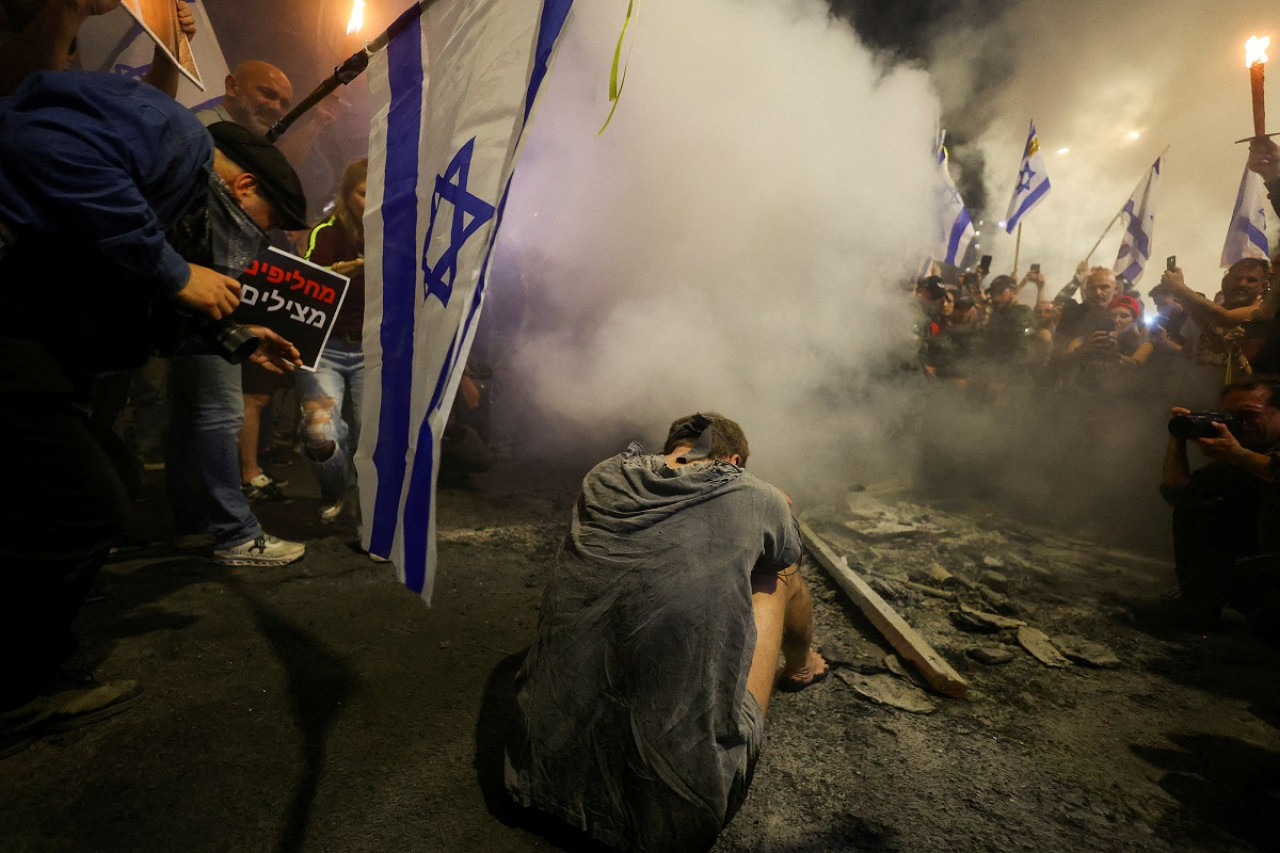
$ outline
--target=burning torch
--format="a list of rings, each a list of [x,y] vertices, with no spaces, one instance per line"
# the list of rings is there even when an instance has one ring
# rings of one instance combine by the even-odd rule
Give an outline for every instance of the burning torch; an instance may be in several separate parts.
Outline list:
[[[403,13],[382,33],[369,42],[359,51],[351,56],[335,69],[332,75],[324,80],[305,98],[270,128],[265,135],[268,141],[274,142],[300,117],[327,97],[340,85],[347,85],[365,71],[371,56],[386,47],[392,37],[412,24],[434,0],[419,0]],[[364,0],[354,0],[347,30],[348,34],[357,33],[363,24]]]
[[[1254,135],[1236,142],[1248,142],[1254,139],[1277,135],[1266,133],[1265,126],[1264,77],[1266,63],[1268,59],[1266,52],[1271,38],[1251,36],[1245,44],[1245,60],[1250,76],[1252,111],[1254,130]]]

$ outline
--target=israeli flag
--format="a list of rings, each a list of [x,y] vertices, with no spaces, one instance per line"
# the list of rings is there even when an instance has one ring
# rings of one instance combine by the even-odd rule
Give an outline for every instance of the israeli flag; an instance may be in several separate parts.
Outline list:
[[[1154,201],[1163,158],[1158,158],[1145,177],[1138,185],[1120,213],[1127,217],[1127,225],[1113,270],[1118,275],[1123,275],[1136,284],[1141,278],[1151,253],[1151,244],[1154,228]]]
[[[1270,254],[1267,233],[1267,195],[1262,177],[1246,168],[1238,192],[1230,224],[1221,257],[1221,265],[1225,268],[1244,258],[1267,258]]]
[[[944,146],[939,146],[938,157],[939,171],[937,191],[937,226],[933,259],[957,266],[961,264],[971,244],[976,237],[976,231],[960,194],[949,172],[948,154]]]
[[[1033,120],[1030,127],[1014,191],[1006,216],[1006,232],[1012,233],[1024,215],[1043,199],[1050,189],[1050,184]]]
[[[388,47],[374,55],[369,68],[373,105],[366,218],[366,311],[363,335],[364,361],[363,431],[355,459],[364,521],[363,544],[373,554],[392,559],[401,582],[430,602],[435,570],[435,490],[442,434],[474,337],[484,295],[487,267],[523,132],[573,0],[422,0],[391,25]]]

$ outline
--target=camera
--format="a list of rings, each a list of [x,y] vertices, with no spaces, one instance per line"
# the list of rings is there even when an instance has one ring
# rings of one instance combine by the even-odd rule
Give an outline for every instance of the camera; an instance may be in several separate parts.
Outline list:
[[[1172,417],[1168,424],[1169,433],[1177,439],[1210,438],[1219,436],[1213,424],[1222,423],[1233,433],[1237,432],[1241,422],[1239,416],[1219,411],[1208,411],[1206,412],[1192,412]]]
[[[247,360],[260,346],[260,338],[245,327],[227,318],[197,322],[198,332],[210,345],[215,353],[231,364],[240,364]]]

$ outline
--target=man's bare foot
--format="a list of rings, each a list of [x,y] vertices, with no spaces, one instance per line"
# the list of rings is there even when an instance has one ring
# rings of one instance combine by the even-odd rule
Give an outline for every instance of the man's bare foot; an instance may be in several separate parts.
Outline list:
[[[788,665],[779,670],[776,684],[778,689],[784,692],[796,692],[808,686],[824,679],[827,675],[829,667],[828,663],[816,650],[809,648],[803,665],[795,668]]]

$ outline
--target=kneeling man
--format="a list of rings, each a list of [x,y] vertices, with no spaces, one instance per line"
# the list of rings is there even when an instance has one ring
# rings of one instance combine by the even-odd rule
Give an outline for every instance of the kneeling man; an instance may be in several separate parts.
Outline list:
[[[813,628],[812,600],[796,569],[802,542],[787,499],[779,490],[743,470],[749,452],[746,437],[736,423],[715,413],[691,415],[673,422],[662,455],[645,455],[638,445],[596,466],[585,478],[568,537],[544,596],[537,638],[517,679],[519,730],[508,754],[507,786],[518,801],[553,814],[611,846],[632,851],[695,851],[708,849],[744,799],[763,738],[764,716],[773,688],[798,689],[825,675],[828,665],[810,646]]]

